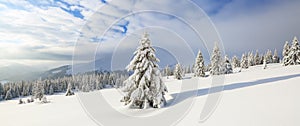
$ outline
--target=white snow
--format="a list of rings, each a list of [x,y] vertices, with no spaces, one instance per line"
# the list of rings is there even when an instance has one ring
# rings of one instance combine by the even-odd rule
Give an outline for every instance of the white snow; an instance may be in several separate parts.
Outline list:
[[[300,92],[300,65],[283,67],[281,64],[268,64],[267,69],[262,69],[262,65],[251,67],[248,69],[242,69],[243,72],[225,75],[225,89],[223,92],[222,97],[217,107],[214,112],[205,122],[199,123],[200,113],[204,105],[207,95],[196,96],[196,101],[194,105],[186,116],[178,124],[178,126],[221,126],[228,126],[226,125],[235,126],[296,126],[300,125],[300,98],[299,100]],[[76,96],[53,95],[47,97],[50,103],[46,104],[33,103],[18,105],[18,99],[0,102],[0,122],[1,126],[63,126],[69,125],[76,126],[96,126],[96,123],[93,122],[85,112]],[[167,100],[172,99],[171,94],[178,93],[181,87],[181,82],[198,81],[199,83],[199,89],[204,89],[210,87],[212,79],[211,77],[201,78],[190,77],[194,74],[188,74],[181,80],[177,80],[170,76],[169,79],[163,78],[170,93],[166,97]],[[112,88],[99,91],[105,96],[110,97],[109,101],[113,108],[123,113],[133,113],[140,110],[129,110],[119,102],[122,96],[118,90]],[[179,104],[175,104],[174,106],[163,108],[159,110],[170,109],[176,108]],[[110,117],[111,121],[116,121],[117,117],[112,116]],[[107,113],[103,116],[109,116],[111,114]],[[146,112],[150,110],[141,110]],[[97,93],[98,91],[89,93]],[[104,110],[103,112],[110,112]]]
[[[46,104],[42,104],[38,102],[33,103],[29,103],[18,105],[18,99],[15,100],[3,101],[0,102],[0,118],[1,126],[68,126],[72,125],[77,126],[97,126],[84,112],[84,111],[77,99],[76,96],[64,96],[64,94],[57,95],[53,95],[47,97],[50,102]]]

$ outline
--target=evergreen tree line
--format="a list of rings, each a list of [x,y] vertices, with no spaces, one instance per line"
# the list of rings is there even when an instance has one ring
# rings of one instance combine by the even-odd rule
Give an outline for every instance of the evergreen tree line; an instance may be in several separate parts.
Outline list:
[[[127,79],[128,77],[128,72],[119,71],[117,72],[105,72],[93,74],[91,73],[80,74],[72,76],[66,76],[61,78],[53,79],[49,79],[30,81],[9,82],[5,84],[0,84],[0,100],[9,100],[15,98],[21,98],[25,96],[33,96],[33,98],[41,100],[42,99],[44,95],[51,95],[55,93],[59,93],[66,92],[67,90],[87,92],[91,91],[98,90],[108,87],[122,87],[123,85],[123,81]]]
[[[206,65],[204,65],[204,59],[202,55],[201,51],[199,51],[196,58],[195,57],[195,62],[191,69],[191,67],[190,66],[186,67],[182,66],[178,63],[173,69],[168,66],[165,67],[162,72],[164,76],[170,76],[174,75],[174,78],[179,80],[183,77],[185,73],[194,73],[195,78],[196,77],[202,77],[209,76],[204,73],[209,72],[211,76],[212,75],[216,75],[227,74],[233,73],[233,68],[237,68],[248,69],[250,66],[263,65],[263,69],[266,69],[266,64],[273,63],[282,63],[284,67],[285,66],[292,65],[296,65],[300,64],[300,51],[299,42],[296,36],[293,38],[291,46],[287,40],[283,48],[282,55],[282,61],[280,58],[276,48],[273,52],[270,50],[268,50],[264,53],[262,54],[261,55],[257,49],[255,54],[254,55],[253,51],[247,53],[243,53],[240,59],[236,56],[233,56],[230,60],[225,54],[225,58],[221,58],[221,53],[217,44],[215,44],[210,60],[210,64]]]

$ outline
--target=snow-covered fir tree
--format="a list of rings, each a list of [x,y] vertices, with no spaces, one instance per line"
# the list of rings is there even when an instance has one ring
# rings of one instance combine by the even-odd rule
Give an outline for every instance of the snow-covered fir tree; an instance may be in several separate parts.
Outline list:
[[[238,56],[233,56],[232,59],[231,64],[232,62],[232,67],[235,68],[240,67],[240,62],[238,58],[236,57]]]
[[[260,59],[262,58],[260,58],[258,50],[257,49],[254,57],[254,63],[255,65],[259,65],[260,63]]]
[[[248,57],[244,54],[243,53],[241,60],[241,68],[248,69],[249,68],[248,61]]]
[[[180,80],[183,78],[183,71],[181,66],[178,62],[178,64],[176,64],[175,68],[173,74],[174,72],[174,78]]]
[[[274,52],[273,59],[273,63],[279,63],[280,61],[280,59],[278,55],[277,49],[275,49]]]
[[[215,43],[212,54],[211,59],[211,68],[210,73],[213,75],[218,75],[222,74],[222,64],[221,53],[217,43]]]
[[[299,43],[297,37],[294,37],[292,44],[290,48],[289,53],[287,57],[287,62],[284,64],[289,65],[296,65],[300,64],[300,50]]]
[[[197,77],[205,77],[205,69],[204,60],[201,52],[199,49],[197,56],[195,60],[194,69],[194,76]]]
[[[53,86],[54,85],[50,84],[49,89],[49,93],[50,95],[54,94],[54,91]]]
[[[33,88],[33,95],[35,99],[39,99],[41,101],[44,96],[44,91],[43,86],[40,80],[36,81],[36,82]]]
[[[260,59],[260,64],[263,64],[265,57],[265,55],[261,54]]]
[[[248,55],[248,65],[250,66],[254,66],[254,57],[252,52],[249,52]]]
[[[109,83],[107,84],[111,85],[115,85],[116,81],[115,83],[116,78],[115,80],[116,76],[115,73],[110,73],[109,76],[108,80],[109,78]]]
[[[74,92],[72,90],[72,86],[70,82],[68,85],[68,86],[65,96],[69,96],[74,95]]]
[[[140,45],[134,53],[134,57],[127,67],[126,67],[128,71],[132,71],[134,72],[128,79],[124,81],[125,85],[123,90],[126,94],[121,101],[133,108],[139,108],[144,109],[148,106],[156,108],[162,107],[166,102],[164,95],[167,90],[162,80],[158,64],[159,60],[155,55],[155,49],[151,46],[151,42],[147,33],[144,33],[140,41]]]
[[[11,88],[6,92],[5,99],[5,100],[9,100],[13,98],[12,93],[12,89]]]
[[[167,77],[172,75],[172,72],[170,67],[169,66],[168,64],[164,69],[164,73],[166,77],[167,75]]]
[[[227,54],[224,59],[224,69],[223,67],[224,74],[229,74],[233,73],[232,65],[231,64],[228,57],[227,58]]]
[[[282,61],[284,66],[287,66],[288,65],[287,61],[288,63],[289,59],[288,60],[289,56],[288,58],[290,48],[289,43],[290,42],[286,41],[283,48],[282,54],[283,58]]]
[[[271,49],[270,51],[269,49],[265,55],[264,59],[265,59],[267,63],[273,63],[273,58]]]
[[[264,58],[263,65],[263,69],[266,69],[267,67],[267,60],[266,59],[268,58]]]

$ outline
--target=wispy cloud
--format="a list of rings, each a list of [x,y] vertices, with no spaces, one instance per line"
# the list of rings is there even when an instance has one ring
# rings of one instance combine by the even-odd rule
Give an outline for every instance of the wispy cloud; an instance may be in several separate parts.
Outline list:
[[[80,2],[69,3],[61,1],[25,1],[11,0],[9,1],[4,1],[0,2],[0,13],[1,17],[0,22],[0,37],[1,49],[0,58],[8,60],[17,60],[19,59],[22,64],[22,59],[31,60],[51,60],[55,61],[68,60],[71,64],[70,60],[72,56],[73,46],[80,33],[80,28],[84,23],[87,17],[91,15],[95,10],[93,7],[103,4],[99,1],[92,4],[86,4],[80,5]]]
[[[120,0],[116,2],[107,0],[91,0],[87,1],[77,0],[50,0],[38,1],[28,0],[24,1],[16,0],[4,0],[0,2],[0,59],[7,62],[19,60],[21,64],[25,60],[34,62],[44,60],[44,61],[63,62],[69,61],[72,57],[75,42],[80,41],[77,45],[81,47],[75,53],[88,59],[92,59],[98,45],[100,41],[101,51],[108,53],[114,50],[117,45],[127,35],[131,35],[142,28],[149,26],[163,26],[170,31],[174,31],[187,41],[195,53],[199,49],[203,50],[205,57],[209,57],[204,44],[199,44],[197,36],[188,25],[179,20],[176,16],[153,12],[151,13],[137,13],[133,15],[124,16],[142,8],[149,9],[162,9],[174,14],[188,18],[191,23],[203,23],[199,15],[194,8],[185,8],[185,1],[178,1],[166,0],[162,1],[140,0]],[[286,1],[276,0],[191,0],[201,7],[211,18],[216,25],[223,40],[227,53],[231,54],[236,53],[238,54],[245,51],[258,49],[263,50],[267,48],[276,48],[280,50],[283,41],[290,38],[295,35],[299,35],[300,31],[299,25],[300,19],[295,15],[300,15],[299,7],[300,3],[296,0],[288,0]],[[164,37],[161,41],[172,41],[172,38]],[[106,34],[102,35],[104,30],[108,30]],[[156,37],[163,37],[163,35],[157,35]],[[101,7],[101,11],[97,10]],[[129,45],[125,47],[131,48]],[[53,66],[52,62],[49,66]],[[154,40],[159,40],[155,37]],[[205,31],[205,28],[201,30]]]

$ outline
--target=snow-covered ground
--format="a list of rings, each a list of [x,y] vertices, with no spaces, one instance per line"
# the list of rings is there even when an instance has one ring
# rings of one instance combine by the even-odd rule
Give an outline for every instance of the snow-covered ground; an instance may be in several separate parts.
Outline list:
[[[199,125],[210,126],[222,125],[239,126],[281,126],[285,125],[292,126],[300,126],[300,90],[300,66],[293,66],[283,67],[279,64],[270,64],[267,69],[263,70],[261,66],[255,66],[241,72],[228,75],[225,75],[224,91],[222,91],[222,96],[215,111],[206,121],[199,123],[200,113],[205,103],[208,94],[203,89],[209,88],[212,80],[212,77],[202,78],[190,78],[191,75],[187,75],[183,81],[176,80],[171,77],[168,79],[164,78],[169,92],[167,99],[172,100],[172,96],[179,93],[182,84],[190,84],[187,82],[198,82],[199,88],[198,95],[195,99],[196,101],[191,109],[187,114],[177,125],[182,126],[195,126]],[[63,126],[69,125],[78,126],[93,126],[97,125],[89,116],[81,105],[80,100],[75,96],[54,95],[47,98],[52,102],[45,104],[34,103],[18,105],[18,99],[14,100],[0,102],[0,122],[1,126]],[[105,89],[100,91],[105,96],[111,98],[110,103],[115,110],[127,114],[138,110],[127,110],[119,101],[122,96],[116,89]],[[160,109],[174,109],[187,99],[189,98],[188,94],[184,99],[179,99],[179,103]],[[112,121],[119,118],[114,116],[107,111],[103,110],[105,118],[111,118]],[[99,91],[87,93],[88,94],[99,93]],[[101,104],[98,109],[101,110]],[[187,90],[181,93],[188,92]]]

